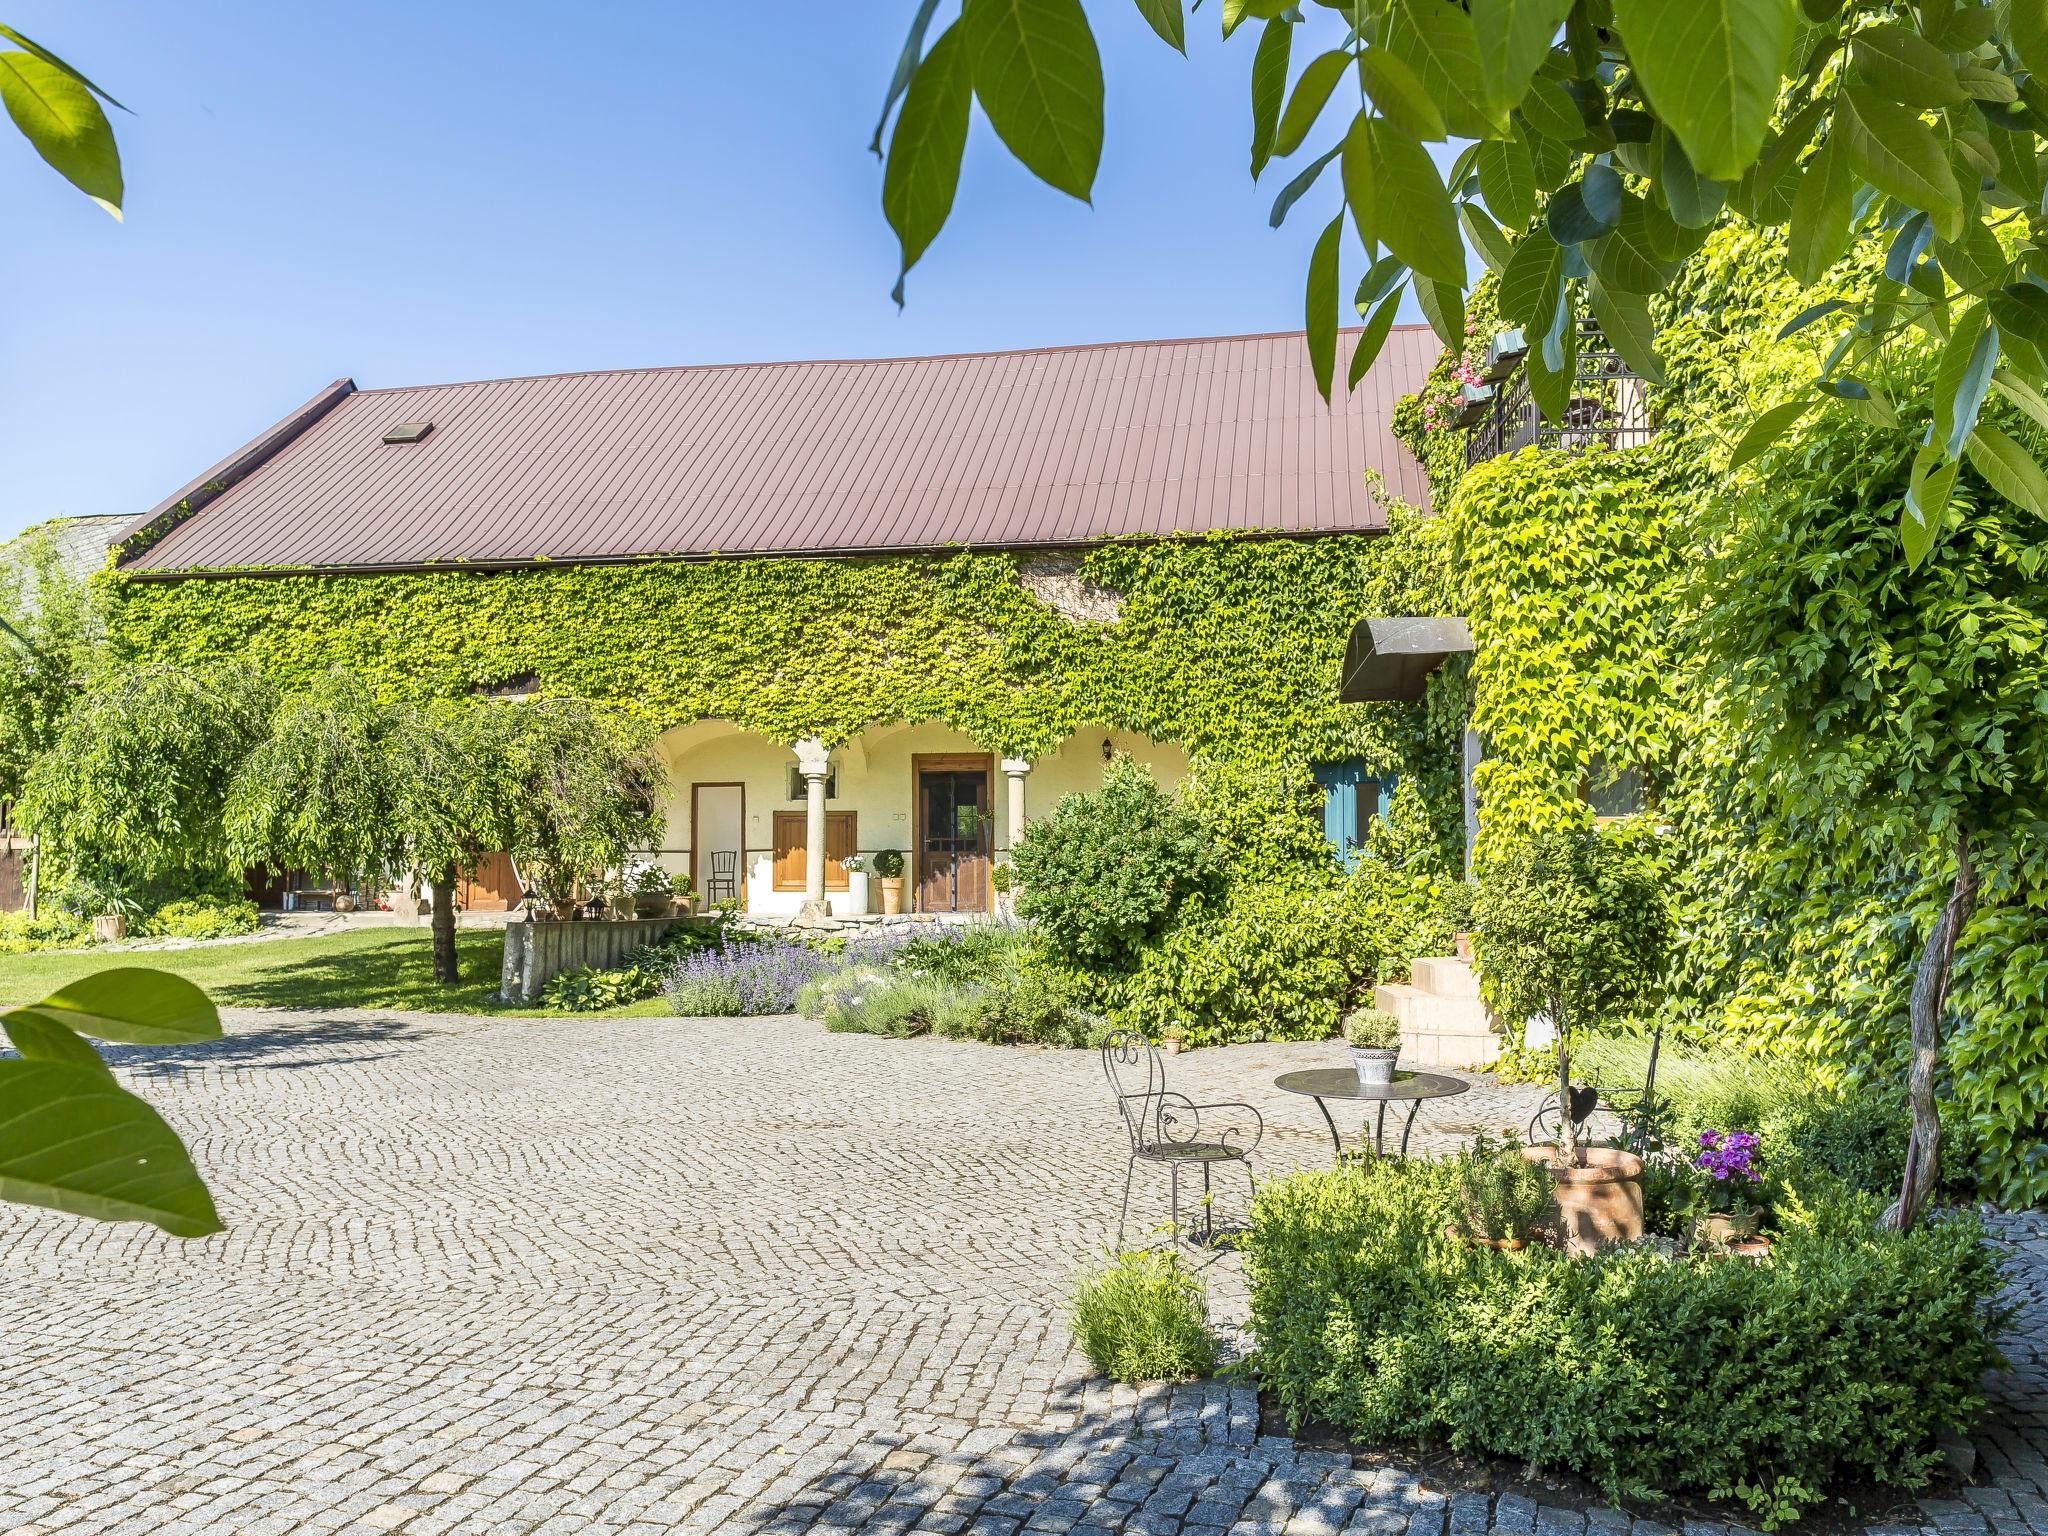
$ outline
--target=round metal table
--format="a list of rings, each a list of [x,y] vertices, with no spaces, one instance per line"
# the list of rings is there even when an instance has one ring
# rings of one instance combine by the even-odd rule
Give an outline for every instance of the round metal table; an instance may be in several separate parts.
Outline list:
[[[1291,1071],[1275,1079],[1276,1088],[1314,1098],[1329,1128],[1339,1162],[1346,1153],[1326,1100],[1355,1101],[1378,1105],[1372,1153],[1384,1157],[1384,1138],[1387,1107],[1390,1103],[1404,1103],[1408,1106],[1398,1154],[1405,1157],[1412,1128],[1423,1101],[1466,1093],[1470,1083],[1444,1074],[1398,1071],[1386,1085],[1362,1085],[1351,1067]]]

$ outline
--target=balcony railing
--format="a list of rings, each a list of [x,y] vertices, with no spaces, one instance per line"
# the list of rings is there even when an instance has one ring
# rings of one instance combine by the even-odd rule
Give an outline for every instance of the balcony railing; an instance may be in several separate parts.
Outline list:
[[[1491,395],[1468,385],[1468,415],[1467,466],[1532,445],[1578,453],[1595,444],[1618,449],[1646,444],[1656,431],[1648,406],[1647,385],[1607,344],[1595,323],[1581,321],[1572,396],[1560,421],[1547,421],[1530,395],[1526,365],[1521,367],[1520,332],[1505,333],[1493,347]]]

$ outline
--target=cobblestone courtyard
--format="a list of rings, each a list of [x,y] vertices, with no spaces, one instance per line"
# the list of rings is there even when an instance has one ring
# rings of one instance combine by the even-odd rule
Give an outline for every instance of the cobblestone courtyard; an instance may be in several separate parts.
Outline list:
[[[1073,1265],[1109,1240],[1123,1168],[1094,1056],[829,1035],[802,1020],[527,1020],[237,1014],[225,1041],[193,1049],[119,1053],[122,1067],[188,1137],[230,1230],[203,1243],[0,1207],[0,1412],[7,1427],[0,1532],[521,1532],[1182,1531],[1590,1534],[1586,1516],[1513,1494],[1444,1496],[1413,1475],[1260,1437],[1249,1390],[1214,1385],[1143,1393],[1090,1382],[1058,1312]],[[1979,1442],[1991,1485],[1913,1516],[1940,1531],[2048,1536],[2048,1217],[2012,1219],[2022,1315],[1996,1419]],[[1276,1071],[1335,1059],[1326,1045],[1201,1052],[1173,1062],[1176,1085],[1200,1096],[1250,1097],[1268,1117],[1260,1172],[1329,1157],[1314,1105],[1271,1090]],[[1527,1118],[1526,1091],[1490,1086],[1424,1110],[1417,1141],[1428,1150]],[[1136,1197],[1149,1217],[1163,1210],[1163,1177]],[[1220,1273],[1219,1309],[1235,1305],[1231,1276]],[[1593,1531],[1629,1523],[1596,1511]]]

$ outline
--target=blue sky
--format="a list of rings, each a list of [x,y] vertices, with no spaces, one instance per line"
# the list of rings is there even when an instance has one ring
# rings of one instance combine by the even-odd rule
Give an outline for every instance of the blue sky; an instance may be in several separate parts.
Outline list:
[[[1298,327],[1306,252],[1335,197],[1334,177],[1275,234],[1265,215],[1288,171],[1275,166],[1257,189],[1247,175],[1249,32],[1222,44],[1213,0],[1194,18],[1186,62],[1151,35],[1128,0],[1089,0],[1108,75],[1107,147],[1092,211],[1032,181],[978,124],[952,225],[912,275],[906,312],[890,303],[895,247],[879,209],[879,167],[865,149],[911,0],[770,5],[365,3],[338,5],[11,0],[4,18],[90,73],[138,114],[116,118],[128,181],[127,222],[118,225],[46,169],[10,128],[0,138],[7,313],[0,331],[0,536],[55,514],[139,513],[341,374],[369,386],[621,366],[948,351]]]

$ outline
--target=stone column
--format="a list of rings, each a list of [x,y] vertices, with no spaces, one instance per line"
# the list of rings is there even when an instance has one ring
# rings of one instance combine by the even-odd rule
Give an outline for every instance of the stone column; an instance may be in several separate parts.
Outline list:
[[[826,849],[826,788],[830,765],[830,751],[819,737],[811,736],[797,740],[794,749],[806,787],[805,906],[823,914]]]
[[[1001,768],[1007,779],[1007,830],[1008,845],[1013,853],[1024,832],[1026,817],[1026,777],[1033,766],[1030,759],[1007,757],[1001,760]]]

